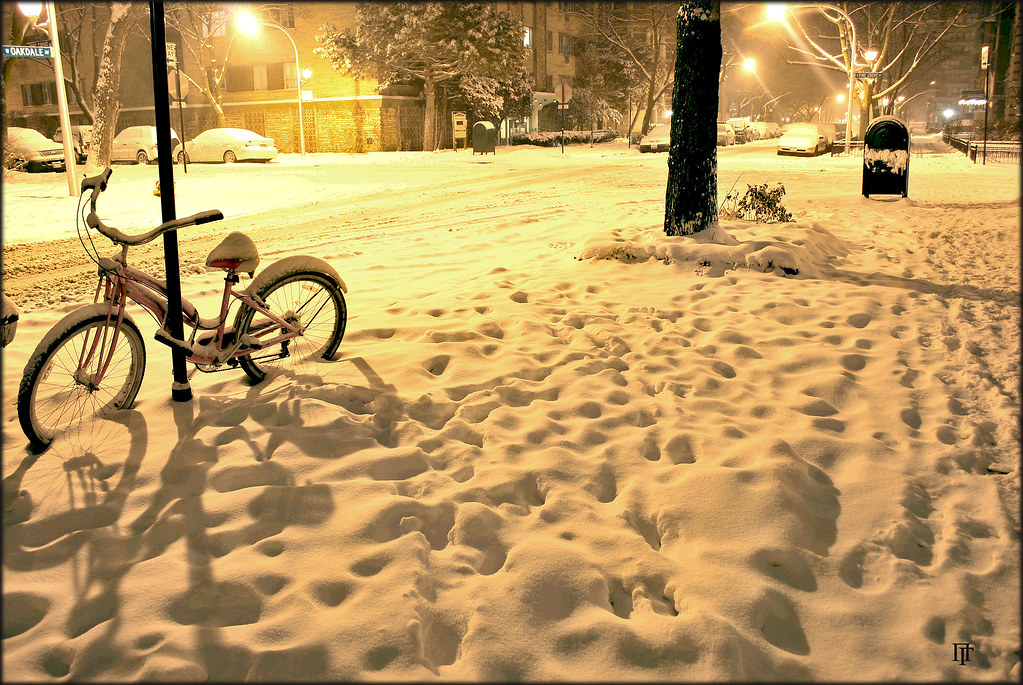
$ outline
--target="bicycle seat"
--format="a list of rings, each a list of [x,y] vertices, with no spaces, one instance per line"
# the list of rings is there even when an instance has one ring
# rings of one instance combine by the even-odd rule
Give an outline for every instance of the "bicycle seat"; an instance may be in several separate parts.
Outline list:
[[[220,244],[211,251],[206,260],[206,267],[219,268],[229,271],[242,272],[247,272],[251,278],[259,262],[259,257],[256,245],[249,237],[240,232],[232,232],[223,239]]]

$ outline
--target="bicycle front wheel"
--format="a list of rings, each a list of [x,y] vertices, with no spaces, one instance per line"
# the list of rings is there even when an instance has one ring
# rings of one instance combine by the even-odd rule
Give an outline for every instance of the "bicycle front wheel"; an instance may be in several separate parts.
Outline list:
[[[280,318],[304,328],[301,335],[255,352],[239,359],[242,368],[255,384],[261,382],[271,370],[304,371],[310,362],[333,358],[345,332],[347,317],[346,305],[342,290],[331,277],[315,271],[301,271],[280,277],[266,283],[257,293],[271,313]],[[243,307],[239,312],[235,327],[238,336],[246,335],[265,340],[280,336],[285,330],[251,307]]]
[[[39,450],[48,446],[57,435],[80,426],[94,417],[130,407],[140,389],[146,361],[143,339],[135,323],[125,316],[118,332],[114,322],[107,322],[106,305],[98,305],[73,312],[56,325],[40,343],[26,365],[18,395],[18,412],[20,423],[33,448]],[[109,356],[110,362],[100,382],[96,382],[96,374]]]

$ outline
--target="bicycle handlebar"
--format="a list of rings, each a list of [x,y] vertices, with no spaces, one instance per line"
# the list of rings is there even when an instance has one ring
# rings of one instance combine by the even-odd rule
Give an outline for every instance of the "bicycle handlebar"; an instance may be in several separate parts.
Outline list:
[[[94,191],[98,190],[103,192],[106,188],[107,182],[113,170],[109,167],[107,167],[99,174],[92,177],[83,178],[81,185],[82,192],[84,192],[91,187]]]
[[[90,200],[91,210],[86,219],[87,226],[95,229],[116,243],[131,246],[144,244],[169,231],[192,225],[197,225],[223,219],[223,213],[218,210],[209,210],[166,222],[145,233],[135,236],[130,236],[115,228],[103,224],[99,219],[96,213],[96,200],[99,194],[106,189],[107,182],[112,172],[111,167],[106,167],[101,173],[95,176],[83,179],[82,184],[82,191],[89,189],[93,191]]]

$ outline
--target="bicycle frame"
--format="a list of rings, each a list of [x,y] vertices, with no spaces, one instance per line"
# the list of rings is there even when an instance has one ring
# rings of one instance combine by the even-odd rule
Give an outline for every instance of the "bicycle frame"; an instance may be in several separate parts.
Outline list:
[[[219,317],[209,319],[202,318],[194,304],[182,297],[181,304],[183,324],[193,330],[188,342],[158,338],[162,342],[179,345],[187,352],[186,360],[194,364],[218,366],[229,360],[274,346],[297,337],[303,333],[304,329],[273,314],[251,295],[243,291],[235,291],[232,286],[239,281],[236,273],[227,272]],[[165,327],[168,307],[167,284],[145,272],[115,260],[103,260],[94,302],[108,302],[108,322],[116,315],[116,323],[107,356],[94,381],[98,385],[110,361],[124,315],[126,302],[130,300],[146,309]],[[265,339],[238,340],[233,338],[233,332],[227,325],[227,318],[232,298],[269,319],[254,332],[276,327],[282,331],[279,335]],[[214,331],[212,338],[201,338],[196,342],[199,331]],[[88,363],[95,352],[96,344],[94,340],[93,348],[81,362]],[[116,267],[111,267],[109,262],[114,262]]]

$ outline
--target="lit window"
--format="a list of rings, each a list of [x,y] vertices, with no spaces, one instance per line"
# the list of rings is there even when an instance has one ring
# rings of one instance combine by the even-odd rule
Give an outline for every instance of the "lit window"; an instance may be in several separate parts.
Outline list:
[[[530,47],[533,43],[533,27],[524,27],[524,47]]]

